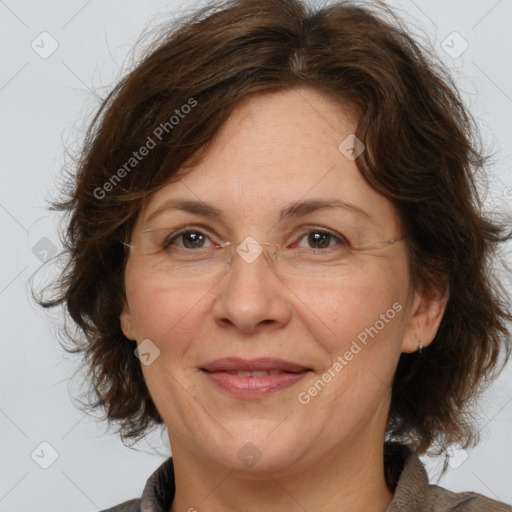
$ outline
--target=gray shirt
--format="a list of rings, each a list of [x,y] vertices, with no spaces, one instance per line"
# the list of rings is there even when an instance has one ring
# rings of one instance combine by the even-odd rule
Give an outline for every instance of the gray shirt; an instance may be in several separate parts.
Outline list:
[[[429,484],[428,475],[421,460],[405,445],[394,443],[386,443],[384,452],[385,464],[385,474],[388,485],[394,493],[393,499],[384,512],[512,512],[512,506],[488,498],[479,494],[471,492],[455,493],[438,486]],[[174,499],[175,489],[174,475],[172,458],[168,458],[148,479],[141,498],[128,501],[102,512],[168,512]]]

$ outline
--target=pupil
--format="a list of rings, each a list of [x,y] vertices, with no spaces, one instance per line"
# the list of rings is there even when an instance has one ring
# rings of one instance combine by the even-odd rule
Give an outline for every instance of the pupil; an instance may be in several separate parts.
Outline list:
[[[201,246],[201,242],[204,241],[204,236],[200,234],[194,233],[187,233],[184,237],[184,243],[185,247],[190,248],[199,247]],[[193,242],[191,243],[189,245],[189,242]]]
[[[329,246],[329,239],[330,235],[325,233],[311,233],[309,236],[309,242],[313,245],[317,245],[317,247],[319,246],[323,248]]]

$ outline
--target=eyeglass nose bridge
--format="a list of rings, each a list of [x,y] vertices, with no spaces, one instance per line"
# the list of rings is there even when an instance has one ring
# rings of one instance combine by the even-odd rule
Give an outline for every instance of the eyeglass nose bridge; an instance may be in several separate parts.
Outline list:
[[[262,253],[265,253],[267,260],[271,263],[276,262],[279,251],[279,246],[276,244],[265,242],[260,242],[252,237],[248,237],[241,242],[227,242],[221,245],[221,247],[228,247],[228,256],[227,261],[229,265],[232,265],[236,254],[243,259],[246,263],[251,264],[259,258]]]

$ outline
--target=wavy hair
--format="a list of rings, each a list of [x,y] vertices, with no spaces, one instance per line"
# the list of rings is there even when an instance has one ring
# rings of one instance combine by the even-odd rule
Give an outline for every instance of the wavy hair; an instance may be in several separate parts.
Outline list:
[[[103,100],[87,132],[63,199],[53,207],[68,214],[64,238],[65,269],[51,288],[52,296],[38,301],[45,307],[64,305],[78,329],[67,331],[65,349],[82,355],[89,379],[88,408],[102,410],[110,423],[116,424],[123,439],[139,438],[162,419],[153,402],[134,351],[136,344],[123,336],[119,320],[124,298],[124,242],[128,240],[135,220],[146,198],[187,170],[194,158],[198,159],[241,99],[251,93],[308,86],[357,111],[357,136],[369,148],[355,162],[365,180],[397,207],[407,241],[412,285],[418,290],[438,286],[450,289],[447,307],[435,340],[420,353],[402,354],[394,377],[387,437],[409,442],[418,452],[455,443],[467,447],[479,438],[468,405],[498,373],[510,355],[510,298],[492,270],[501,244],[512,237],[509,228],[484,214],[475,182],[484,160],[475,123],[463,102],[451,76],[426,45],[414,40],[398,17],[386,5],[376,3],[338,2],[317,9],[298,0],[228,0],[208,5],[168,25],[133,68]]]

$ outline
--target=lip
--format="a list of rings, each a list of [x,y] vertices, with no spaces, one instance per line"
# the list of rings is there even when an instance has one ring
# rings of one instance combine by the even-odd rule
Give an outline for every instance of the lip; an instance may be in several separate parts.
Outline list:
[[[239,358],[224,358],[210,362],[201,368],[204,375],[218,388],[232,396],[242,399],[259,399],[270,395],[278,391],[292,386],[300,381],[310,373],[311,369],[297,363],[280,359],[268,358],[261,358],[248,360]],[[231,372],[238,371],[270,371],[279,373],[271,375],[241,377]]]
[[[263,371],[280,370],[284,372],[296,373],[310,369],[297,363],[281,359],[271,358],[244,359],[231,357],[232,358],[226,358],[218,359],[204,365],[201,369],[211,372],[224,371],[234,371],[238,370],[245,371]]]

